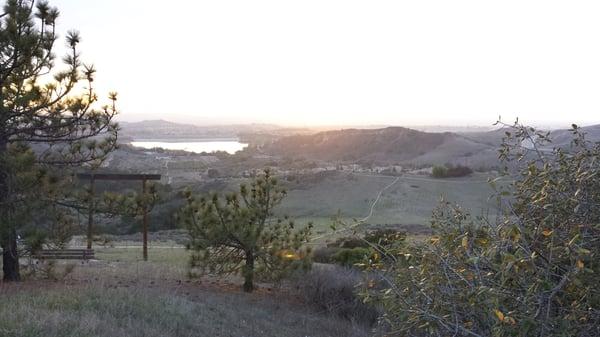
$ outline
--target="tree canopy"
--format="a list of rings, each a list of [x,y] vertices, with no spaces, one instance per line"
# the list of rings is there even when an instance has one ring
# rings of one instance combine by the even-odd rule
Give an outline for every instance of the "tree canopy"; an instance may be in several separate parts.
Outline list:
[[[267,170],[248,185],[241,185],[238,193],[229,194],[223,197],[217,194],[207,197],[195,197],[187,191],[187,205],[180,211],[180,221],[185,228],[189,230],[190,238],[189,248],[193,251],[191,266],[200,268],[203,273],[227,274],[241,271],[244,277],[244,290],[250,292],[254,287],[254,275],[257,271],[260,276],[276,280],[292,267],[300,267],[307,261],[308,255],[303,249],[303,244],[310,238],[312,224],[297,229],[293,221],[274,217],[274,209],[285,197],[286,193],[279,185],[277,180]]]
[[[14,159],[15,149],[21,149],[23,153],[33,150],[35,162],[31,164],[41,167],[81,165],[97,166],[116,147],[118,126],[112,121],[117,112],[115,92],[109,95],[109,104],[97,108],[98,97],[93,86],[95,68],[82,62],[78,48],[80,37],[77,32],[71,31],[65,36],[68,52],[62,59],[62,67],[58,66],[53,50],[58,37],[55,26],[60,12],[45,1],[21,0],[7,0],[0,15],[0,161],[0,242],[3,249],[3,263],[4,279],[10,281],[19,280],[17,241],[17,224],[13,202],[18,188],[15,178],[18,174],[9,163]]]

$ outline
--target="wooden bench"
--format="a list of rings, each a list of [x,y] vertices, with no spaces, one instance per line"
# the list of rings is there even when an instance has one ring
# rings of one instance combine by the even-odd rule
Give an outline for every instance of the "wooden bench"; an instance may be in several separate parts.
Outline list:
[[[86,260],[95,258],[95,254],[93,249],[44,249],[36,252],[33,257],[37,259],[69,259]]]

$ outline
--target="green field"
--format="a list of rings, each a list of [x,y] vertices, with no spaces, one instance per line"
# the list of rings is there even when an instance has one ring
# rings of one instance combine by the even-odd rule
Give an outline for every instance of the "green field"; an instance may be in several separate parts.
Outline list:
[[[331,217],[336,215],[339,210],[345,219],[363,219],[369,215],[371,206],[381,191],[381,196],[373,209],[373,213],[365,222],[373,224],[413,224],[428,225],[432,211],[439,203],[442,198],[471,211],[473,215],[494,214],[496,207],[489,197],[493,191],[487,182],[487,176],[483,174],[475,174],[471,177],[451,179],[433,179],[428,177],[409,175],[400,177],[396,183],[384,190],[383,189],[395,181],[396,177],[340,174],[306,186],[301,189],[291,189],[278,211],[297,218],[301,221],[313,221],[317,226],[317,231],[324,231],[331,222]]]

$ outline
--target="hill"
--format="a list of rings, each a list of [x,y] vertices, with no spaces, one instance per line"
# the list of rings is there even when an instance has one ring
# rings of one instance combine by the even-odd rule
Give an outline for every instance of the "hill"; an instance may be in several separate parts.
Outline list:
[[[362,160],[394,160],[399,161],[411,159],[432,150],[444,142],[448,134],[428,133],[400,127],[391,127],[382,129],[352,129],[322,132],[312,135],[297,135],[282,138],[269,145],[264,149],[269,153],[277,155],[285,155],[297,157],[301,156],[313,159],[353,161]]]
[[[572,133],[567,129],[561,129],[559,130],[555,130],[551,132],[550,137],[555,145],[560,146],[564,146],[569,145],[572,139]],[[590,141],[596,142],[600,141],[600,124],[598,125],[594,125],[582,127],[581,129],[586,135],[586,139]]]
[[[492,154],[492,159],[496,154],[497,143],[471,139],[464,135],[449,132],[441,133],[424,132],[401,127],[390,127],[381,129],[352,129],[322,132],[311,135],[298,135],[281,138],[263,147],[264,152],[273,155],[286,156],[329,161],[345,161],[349,162],[370,161],[378,163],[396,163],[429,164],[451,162],[463,163],[467,161],[473,161],[480,165],[483,160],[477,160],[477,155],[481,153],[486,154],[484,162],[490,160],[488,154]]]

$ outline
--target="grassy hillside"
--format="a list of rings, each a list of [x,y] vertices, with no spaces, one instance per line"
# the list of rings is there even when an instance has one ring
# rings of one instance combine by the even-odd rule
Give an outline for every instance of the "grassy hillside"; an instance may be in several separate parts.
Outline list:
[[[488,184],[486,174],[475,174],[470,177],[451,179],[434,179],[424,176],[407,175],[399,177],[398,181],[383,191],[373,210],[373,214],[365,222],[376,224],[428,225],[433,207],[437,206],[441,198],[461,205],[476,215],[494,212],[495,204],[487,199],[493,191]],[[394,182],[396,177],[350,174],[339,174],[313,184],[308,184],[299,189],[289,185],[288,196],[279,208],[279,213],[292,215],[301,219],[315,221],[319,231],[326,230],[331,218],[339,209],[345,218],[361,219],[369,215],[370,207],[384,188]]]
[[[471,177],[448,179],[434,179],[423,177],[402,177],[399,182],[385,192],[376,206],[372,218],[368,220],[372,223],[381,223],[419,224],[428,225],[432,211],[439,203],[442,198],[447,201],[458,204],[475,215],[490,214],[495,214],[496,206],[494,202],[488,199],[493,191],[487,182],[486,175],[478,174]]]
[[[353,161],[362,160],[373,160],[400,161],[410,159],[430,151],[443,143],[450,134],[432,133],[427,133],[400,127],[391,127],[383,129],[353,129],[322,132],[312,135],[300,135],[285,137],[265,147],[265,151],[271,154],[295,157],[304,157],[313,159]]]
[[[399,127],[391,127],[382,129],[354,129],[322,132],[311,135],[300,135],[284,137],[264,147],[265,152],[272,155],[333,161],[356,162],[371,162],[387,164],[401,163],[405,164],[422,165],[442,164],[448,162],[454,163],[469,164],[476,167],[487,167],[494,166],[497,162],[497,154],[496,150],[499,143],[496,131],[470,135],[467,134],[443,133],[430,133]]]
[[[96,248],[98,261],[77,264],[73,272],[58,281],[42,280],[29,280],[21,284],[4,284],[0,286],[0,337],[65,337],[69,336],[128,337],[236,336],[259,337],[263,336],[284,337],[312,336],[317,337],[351,337],[368,336],[367,330],[337,316],[317,312],[313,307],[299,301],[281,289],[261,288],[251,294],[243,293],[238,285],[230,282],[207,279],[189,281],[186,277],[187,250],[173,249],[157,246],[150,249],[150,262],[140,261],[142,251],[138,248]],[[56,270],[61,271],[69,262],[60,262]]]

